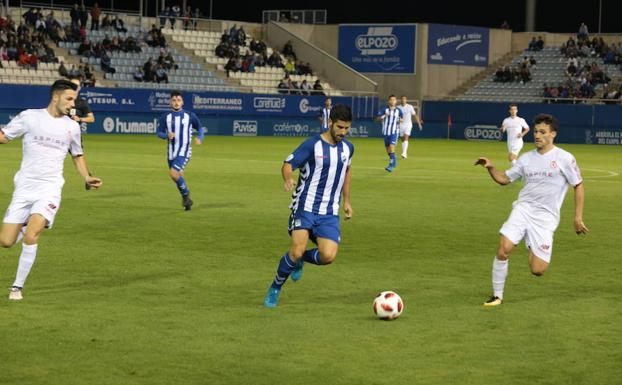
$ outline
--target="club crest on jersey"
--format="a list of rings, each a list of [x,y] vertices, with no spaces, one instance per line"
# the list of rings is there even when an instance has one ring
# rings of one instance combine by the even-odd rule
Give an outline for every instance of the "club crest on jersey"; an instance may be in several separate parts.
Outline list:
[[[345,163],[347,160],[347,156],[346,154],[342,152],[341,155],[341,161]]]
[[[557,164],[555,160],[552,160],[550,163],[550,168],[557,168]]]

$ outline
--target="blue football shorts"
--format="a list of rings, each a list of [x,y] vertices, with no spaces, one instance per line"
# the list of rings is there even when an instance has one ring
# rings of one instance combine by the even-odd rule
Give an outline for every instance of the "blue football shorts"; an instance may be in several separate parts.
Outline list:
[[[304,229],[308,230],[312,241],[317,244],[317,238],[324,238],[329,239],[339,244],[341,239],[340,234],[340,227],[339,216],[333,215],[324,215],[314,214],[300,209],[298,212],[294,212],[290,215],[288,228],[290,235],[293,230],[299,230]]]

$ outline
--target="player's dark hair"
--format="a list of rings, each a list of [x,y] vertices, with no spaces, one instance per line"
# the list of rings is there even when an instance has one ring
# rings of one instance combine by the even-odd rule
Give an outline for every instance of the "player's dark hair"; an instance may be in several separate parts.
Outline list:
[[[78,88],[77,85],[68,80],[62,79],[54,82],[50,90],[50,94],[52,97],[55,93],[60,92],[62,92],[70,89],[76,92]]]
[[[172,91],[170,95],[171,100],[172,98],[177,96],[182,97],[183,97],[182,93],[179,91]]]
[[[395,97],[397,97],[393,94],[392,94],[388,96],[388,99]]]
[[[543,123],[543,124],[547,124],[550,128],[551,131],[558,132],[559,130],[559,125],[558,121],[553,115],[547,114],[541,113],[543,114],[539,114],[534,117],[534,126]]]
[[[516,103],[513,103],[509,104],[508,108],[510,108],[514,107],[518,108],[518,105]]]
[[[330,115],[330,119],[333,123],[339,120],[346,122],[352,122],[352,112],[349,106],[341,104],[336,104],[331,110]]]
[[[401,95],[400,98],[407,98],[407,96],[405,95]]]

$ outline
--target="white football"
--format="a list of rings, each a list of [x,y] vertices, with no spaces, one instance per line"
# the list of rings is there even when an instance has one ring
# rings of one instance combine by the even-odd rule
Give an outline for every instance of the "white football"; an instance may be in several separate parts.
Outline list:
[[[403,302],[400,296],[396,293],[392,291],[383,291],[376,296],[373,303],[373,309],[378,318],[384,320],[390,320],[398,318],[401,314],[404,307]]]

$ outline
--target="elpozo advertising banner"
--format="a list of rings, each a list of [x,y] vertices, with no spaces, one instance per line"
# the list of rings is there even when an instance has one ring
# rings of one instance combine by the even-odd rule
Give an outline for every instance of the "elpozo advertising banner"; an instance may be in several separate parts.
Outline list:
[[[488,64],[489,42],[489,29],[487,28],[454,25],[434,24],[428,24],[428,64],[437,64],[454,65],[486,67]]]
[[[414,74],[416,70],[416,25],[339,25],[339,38],[338,57],[340,61],[359,72],[368,73],[399,74]]]

